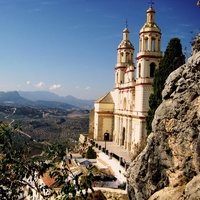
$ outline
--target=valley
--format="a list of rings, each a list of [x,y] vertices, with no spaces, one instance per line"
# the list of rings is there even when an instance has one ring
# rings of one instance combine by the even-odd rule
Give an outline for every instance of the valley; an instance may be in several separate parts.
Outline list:
[[[59,143],[64,141],[62,140],[68,140],[74,143],[78,140],[80,133],[87,133],[89,124],[89,110],[83,110],[79,109],[75,110],[71,109],[72,110],[67,110],[56,108],[37,108],[25,106],[0,105],[0,121],[4,123],[10,123],[14,127],[19,126],[21,131],[29,135],[32,141],[54,143]]]

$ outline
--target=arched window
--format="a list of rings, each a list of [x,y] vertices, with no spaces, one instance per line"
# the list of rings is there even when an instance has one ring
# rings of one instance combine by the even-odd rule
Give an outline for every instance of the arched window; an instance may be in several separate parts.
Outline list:
[[[158,40],[158,46],[157,44],[158,47],[158,51],[160,51],[160,37]]]
[[[130,53],[126,52],[126,61],[128,64],[129,60],[129,54]]]
[[[146,37],[145,40],[145,49],[143,50],[147,51],[148,49],[148,37]]]
[[[138,77],[141,77],[141,64],[139,64],[138,69]]]
[[[151,43],[151,49],[152,47],[151,51],[155,51],[155,38],[152,38]]]
[[[120,58],[120,62],[123,62],[124,58],[123,57],[124,53],[122,52],[119,54],[121,55]]]
[[[150,77],[154,77],[155,67],[156,67],[155,63],[152,62],[150,65]]]

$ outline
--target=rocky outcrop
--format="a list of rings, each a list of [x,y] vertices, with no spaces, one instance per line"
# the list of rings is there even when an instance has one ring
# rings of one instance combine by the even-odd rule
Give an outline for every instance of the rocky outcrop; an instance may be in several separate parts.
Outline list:
[[[192,44],[192,55],[195,55],[199,50],[200,52],[200,33],[193,39]],[[199,2],[199,8],[200,6],[200,0]]]
[[[93,187],[94,191],[93,193],[89,193],[88,198],[87,196],[87,200],[128,200],[128,196],[126,191],[124,190],[117,189],[105,188],[99,188]],[[77,200],[84,200],[84,199],[78,196],[74,199]]]
[[[147,140],[147,145],[143,151],[130,165],[127,171],[128,191],[129,199],[134,200],[151,200],[160,199],[164,200],[171,199],[175,200],[200,199],[200,115],[200,52],[196,52],[187,62],[187,63],[171,73],[166,82],[165,88],[162,93],[163,101],[156,111],[152,125],[152,131]]]
[[[128,196],[126,191],[117,189],[103,188],[98,189],[100,190],[95,190],[95,192],[92,196],[91,200],[128,200]],[[88,200],[90,200],[89,198]]]

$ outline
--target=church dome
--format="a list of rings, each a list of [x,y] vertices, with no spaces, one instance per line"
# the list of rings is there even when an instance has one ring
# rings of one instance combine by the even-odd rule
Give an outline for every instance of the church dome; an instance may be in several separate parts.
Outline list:
[[[122,40],[122,42],[118,45],[118,49],[121,48],[134,48],[132,44],[129,40],[127,41]]]
[[[134,49],[134,47],[130,41],[129,38],[129,33],[130,33],[127,27],[123,30],[123,39],[119,45],[118,44],[118,49],[122,48],[125,49]]]
[[[147,13],[151,12],[155,13],[155,11],[151,5],[147,11]]]
[[[157,24],[155,22],[155,11],[152,6],[152,4],[146,12],[147,14],[147,19],[146,23],[145,23],[140,31],[140,33],[143,32],[150,32],[148,31],[159,32],[160,34],[161,30]]]

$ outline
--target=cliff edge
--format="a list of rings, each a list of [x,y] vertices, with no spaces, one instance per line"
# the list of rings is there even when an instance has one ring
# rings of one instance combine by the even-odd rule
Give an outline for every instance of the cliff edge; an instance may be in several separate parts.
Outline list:
[[[127,171],[128,190],[129,198],[132,200],[160,200],[158,199],[166,200],[171,198],[172,200],[200,199],[200,115],[200,51],[192,55],[185,64],[170,74],[166,82],[165,87],[162,93],[163,101],[156,111],[152,125],[152,131],[147,140],[147,145],[143,151],[130,165]]]

